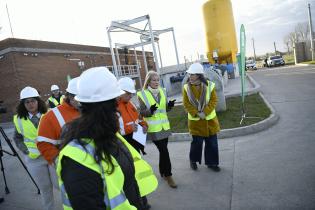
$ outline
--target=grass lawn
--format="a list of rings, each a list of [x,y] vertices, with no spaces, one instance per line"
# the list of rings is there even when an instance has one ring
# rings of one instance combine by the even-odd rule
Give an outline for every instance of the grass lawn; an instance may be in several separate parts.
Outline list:
[[[241,119],[241,97],[236,97],[226,99],[227,106],[227,110],[223,112],[218,112],[217,115],[220,123],[221,129],[234,128],[253,124],[267,118],[271,113],[271,112],[262,99],[259,94],[255,94],[248,96],[246,96],[245,101],[246,116],[251,117],[260,117],[252,119],[247,118],[243,121],[242,125],[239,124]],[[172,111],[168,112],[168,116],[170,121],[171,127],[172,132],[177,133],[188,132],[187,123],[187,114],[182,106],[175,106]]]
[[[294,65],[295,63],[294,59],[294,55],[293,54],[289,54],[287,55],[283,55],[283,59],[284,59],[286,65]]]
[[[302,64],[315,64],[315,61],[308,61],[306,62],[302,62]]]

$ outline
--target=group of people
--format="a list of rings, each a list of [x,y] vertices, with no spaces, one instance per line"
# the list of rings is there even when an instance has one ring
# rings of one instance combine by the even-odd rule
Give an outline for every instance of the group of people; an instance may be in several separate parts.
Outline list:
[[[149,71],[145,79],[143,89],[137,92],[134,81],[126,76],[119,80],[105,67],[94,67],[83,72],[80,76],[69,81],[65,95],[61,95],[58,86],[52,85],[52,96],[48,100],[47,104],[41,99],[37,90],[31,87],[25,87],[20,94],[20,100],[14,120],[15,129],[14,140],[19,150],[24,154],[25,163],[40,188],[43,209],[54,210],[53,188],[59,189],[61,194],[64,209],[136,209],[145,210],[151,207],[146,197],[157,188],[158,182],[151,167],[142,157],[140,153],[146,154],[144,146],[133,138],[133,133],[141,129],[146,135],[146,140],[152,141],[159,151],[159,174],[171,188],[177,188],[172,172],[172,168],[168,145],[168,139],[171,134],[170,125],[167,114],[175,105],[175,100],[168,100],[166,90],[160,86],[160,77],[155,71]],[[203,143],[205,140],[205,164],[214,171],[220,171],[218,150],[217,133],[220,129],[215,110],[217,100],[215,90],[215,84],[205,78],[202,64],[194,63],[188,69],[189,78],[183,89],[183,105],[188,114],[188,126],[192,139],[189,156],[191,170],[198,170],[197,163],[201,164]],[[139,103],[138,108],[132,103],[131,99],[136,93]]]

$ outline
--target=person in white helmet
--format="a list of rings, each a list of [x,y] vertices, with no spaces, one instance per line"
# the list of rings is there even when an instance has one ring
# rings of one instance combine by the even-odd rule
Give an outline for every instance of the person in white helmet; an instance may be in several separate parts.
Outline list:
[[[120,79],[119,79],[118,83],[120,88],[125,92],[120,97],[119,96],[117,101],[118,103],[118,111],[120,127],[120,132],[127,141],[139,152],[141,151],[144,155],[145,154],[144,149],[144,145],[140,144],[140,143],[133,139],[133,132],[137,132],[138,126],[142,127],[144,133],[146,133],[147,129],[147,122],[143,121],[142,117],[140,118],[136,107],[131,101],[132,96],[136,93],[134,81],[130,78],[128,77],[124,77]]]
[[[20,101],[17,107],[16,114],[13,119],[15,127],[14,140],[17,147],[24,155],[25,164],[38,185],[41,192],[42,209],[47,210],[54,210],[55,208],[54,204],[53,187],[51,183],[50,176],[51,173],[54,173],[52,169],[48,166],[47,162],[40,154],[36,146],[38,124],[41,117],[47,110],[45,103],[40,97],[38,91],[34,88],[28,86],[23,89],[20,93]]]
[[[54,161],[55,161],[59,153],[59,147],[61,143],[61,138],[62,127],[67,123],[71,121],[79,116],[78,103],[74,98],[77,93],[77,83],[78,77],[69,81],[66,91],[65,97],[62,104],[50,110],[41,118],[38,130],[37,146],[43,157],[47,160],[50,165],[54,165]],[[53,185],[57,187],[56,181]]]
[[[142,197],[154,191],[157,187],[158,183],[150,165],[143,160],[138,152],[118,133],[119,129],[116,98],[124,92],[119,88],[116,77],[105,67],[94,67],[83,72],[78,81],[78,93],[75,98],[81,105],[81,116],[67,125],[63,145],[58,157],[57,170],[64,208],[69,209],[83,210],[90,209],[113,209],[120,210],[147,209],[143,204]]]
[[[221,130],[215,109],[217,102],[217,98],[215,88],[215,83],[208,80],[204,77],[204,70],[202,65],[198,63],[193,63],[187,71],[189,78],[182,91],[183,97],[183,104],[188,114],[188,124],[189,132],[192,136],[193,140],[192,140],[189,154],[190,162],[190,166],[193,170],[197,170],[197,162],[201,164],[203,144],[203,141],[205,141],[204,155],[205,159],[205,164],[211,169],[216,172],[220,171],[219,162],[219,157],[217,135],[217,133]]]
[[[47,103],[49,108],[53,108],[61,104],[62,104],[62,103],[64,96],[63,97],[62,93],[57,85],[52,85],[51,88],[51,96],[48,98]]]

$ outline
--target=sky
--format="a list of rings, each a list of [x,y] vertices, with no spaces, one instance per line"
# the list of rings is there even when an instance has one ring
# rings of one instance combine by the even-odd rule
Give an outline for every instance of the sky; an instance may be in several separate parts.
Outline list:
[[[151,23],[154,30],[166,29],[170,27],[174,28],[180,63],[184,63],[184,57],[190,60],[196,60],[201,55],[206,53],[206,40],[202,10],[202,6],[207,0],[161,0],[157,1],[149,0],[88,0],[56,0],[52,1],[44,0],[0,0],[0,40],[12,37],[6,6],[7,4],[14,38],[18,38],[100,46],[108,47],[109,45],[106,29],[113,20],[127,20],[149,14],[151,18]],[[245,27],[247,40],[246,56],[253,56],[252,38],[255,42],[256,55],[262,55],[268,52],[273,52],[275,41],[277,50],[286,51],[283,40],[284,36],[293,31],[296,24],[308,22],[308,6],[310,2],[313,22],[313,30],[315,30],[315,0],[231,0],[237,37],[237,41],[239,46],[239,30],[242,23]],[[171,33],[160,34],[160,44],[163,66],[176,64],[175,50]],[[111,33],[113,43],[135,44],[139,39],[138,35],[127,33]],[[152,50],[150,46],[145,46],[145,50]]]

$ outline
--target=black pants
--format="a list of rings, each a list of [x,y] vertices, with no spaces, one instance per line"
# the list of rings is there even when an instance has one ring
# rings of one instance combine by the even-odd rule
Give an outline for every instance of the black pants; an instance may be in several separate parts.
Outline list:
[[[172,176],[171,169],[171,164],[168,150],[167,146],[168,142],[168,138],[165,139],[154,141],[153,142],[156,146],[159,151],[159,171],[161,176],[163,177]]]
[[[134,149],[136,149],[140,154],[140,150],[144,156],[146,154],[144,150],[144,146],[132,138],[133,134],[133,133],[130,134],[128,134],[123,136],[127,141],[128,143],[134,147]]]
[[[219,155],[218,148],[217,135],[213,135],[208,137],[204,137],[198,136],[193,135],[193,140],[191,143],[190,152],[189,157],[190,155],[190,161],[195,162],[199,162],[200,165],[201,163],[203,145],[203,141],[205,141],[205,150],[204,148],[205,164],[208,165],[219,165]]]

